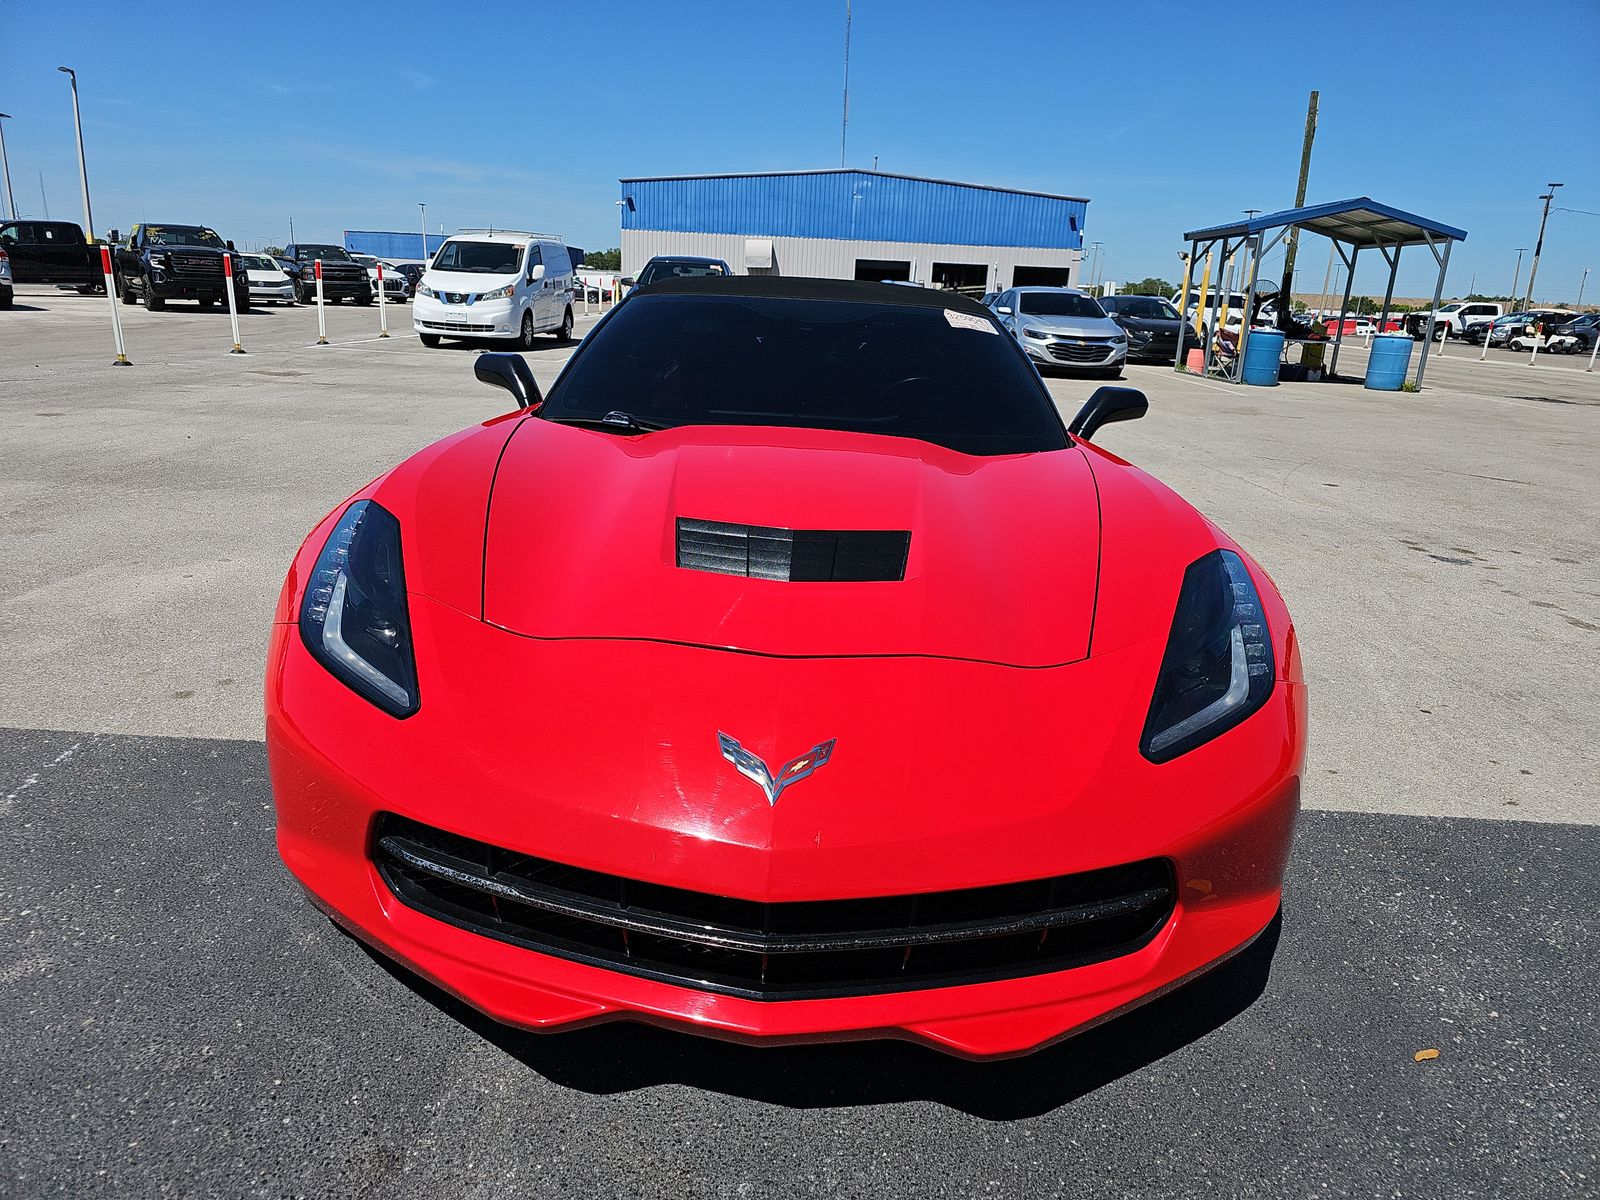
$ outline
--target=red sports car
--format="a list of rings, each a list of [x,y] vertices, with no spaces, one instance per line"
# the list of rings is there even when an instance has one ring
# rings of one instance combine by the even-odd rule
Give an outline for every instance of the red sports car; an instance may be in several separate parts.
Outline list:
[[[1171,491],[1090,441],[1098,425],[1144,414],[1138,391],[1102,387],[1068,427],[1013,339],[977,304],[944,292],[832,281],[709,276],[642,288],[598,323],[544,398],[520,356],[482,355],[476,373],[512,392],[520,408],[421,451],[344,502],[311,533],[282,587],[266,676],[267,729],[281,856],[315,901],[356,936],[502,1022],[545,1031],[623,1018],[760,1044],[898,1036],[975,1058],[1025,1053],[1174,988],[1246,946],[1275,916],[1299,798],[1307,702],[1296,635],[1278,590],[1239,547]]]

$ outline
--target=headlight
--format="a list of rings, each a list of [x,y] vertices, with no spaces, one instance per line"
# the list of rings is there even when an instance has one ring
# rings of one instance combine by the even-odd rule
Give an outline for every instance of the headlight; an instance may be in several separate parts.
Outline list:
[[[341,682],[394,716],[406,717],[418,710],[418,693],[402,563],[399,524],[393,515],[373,501],[357,501],[341,517],[313,566],[301,608],[299,624],[304,646]]]
[[[1050,331],[1031,327],[1024,327],[1024,332],[1026,336],[1037,339],[1044,340],[1050,338],[1052,335]]]
[[[1127,337],[1121,333],[1110,338],[1110,343],[1113,345],[1121,345],[1127,343]]]
[[[1141,742],[1141,752],[1153,762],[1164,762],[1191,750],[1235,726],[1263,705],[1273,689],[1274,673],[1272,646],[1259,595],[1242,560],[1232,551],[1218,550],[1196,561],[1186,571]]]
[[[425,297],[432,297],[436,295],[433,289],[419,281],[416,287],[416,294]]]
[[[515,289],[515,285],[511,284],[486,292],[480,293],[478,299],[481,301],[498,299],[510,297],[513,293]]]
[[[167,267],[170,263],[168,255],[161,253],[151,253],[149,256],[149,264],[154,267],[163,268]]]

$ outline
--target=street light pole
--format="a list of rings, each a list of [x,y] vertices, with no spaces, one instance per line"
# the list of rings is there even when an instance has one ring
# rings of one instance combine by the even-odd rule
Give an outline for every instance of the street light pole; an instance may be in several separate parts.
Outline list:
[[[1517,287],[1520,276],[1520,264],[1522,255],[1528,248],[1515,248],[1517,251],[1517,261],[1512,284],[1508,298],[1508,303],[1511,307],[1515,307],[1515,299]]]
[[[85,216],[85,233],[89,244],[97,242],[93,223],[87,174],[76,78],[75,72],[69,67],[58,67],[58,71],[68,75],[71,82],[71,87],[80,171],[80,176]]]
[[[421,210],[421,233],[422,237],[421,254],[422,267],[426,268],[428,264],[428,257],[426,247],[426,204],[419,201],[419,207]]]
[[[3,172],[6,195],[9,206],[10,218],[14,220],[18,218],[18,214],[11,185],[8,162],[5,151],[3,127],[3,121],[10,119],[10,114],[0,113],[0,168]]]
[[[1530,310],[1535,281],[1550,204],[1554,197],[1555,189],[1565,185],[1559,183],[1549,183],[1548,192],[1539,197],[1544,203],[1539,232],[1531,264],[1524,311]]]
[[[1586,285],[1587,275],[1591,272],[1589,267],[1584,268],[1580,282],[1580,286],[1575,304],[1581,306],[1584,289]]]

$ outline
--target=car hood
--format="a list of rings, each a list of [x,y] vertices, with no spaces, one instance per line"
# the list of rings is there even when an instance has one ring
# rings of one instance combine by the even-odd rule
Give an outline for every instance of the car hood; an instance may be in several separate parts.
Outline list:
[[[454,293],[481,293],[517,283],[519,279],[519,273],[497,274],[428,270],[422,278],[422,282],[435,291],[446,291]]]
[[[1083,318],[1041,315],[1022,313],[1021,320],[1022,325],[1045,329],[1053,334],[1082,337],[1097,337],[1112,336],[1121,333],[1120,327],[1108,317],[1102,318]]]
[[[1056,665],[1086,658],[1096,590],[1100,528],[1094,479],[1079,449],[1003,457],[972,457],[912,439],[822,431],[716,426],[685,427],[638,436],[621,436],[529,418],[510,437],[494,478],[484,545],[482,615],[486,621],[529,637],[646,639],[782,656],[933,656],[1029,667]],[[910,532],[903,578],[869,582],[789,582],[678,567],[678,519],[794,530]]]
[[[1125,316],[1119,319],[1119,323],[1125,328],[1150,332],[1175,332],[1184,322],[1178,318],[1157,318]]]

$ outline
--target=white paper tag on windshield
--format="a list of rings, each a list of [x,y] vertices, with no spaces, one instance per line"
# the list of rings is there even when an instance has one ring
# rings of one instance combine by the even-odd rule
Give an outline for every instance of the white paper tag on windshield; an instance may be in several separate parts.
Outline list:
[[[945,318],[952,328],[974,330],[994,334],[998,332],[992,322],[982,317],[947,309],[943,310]]]

